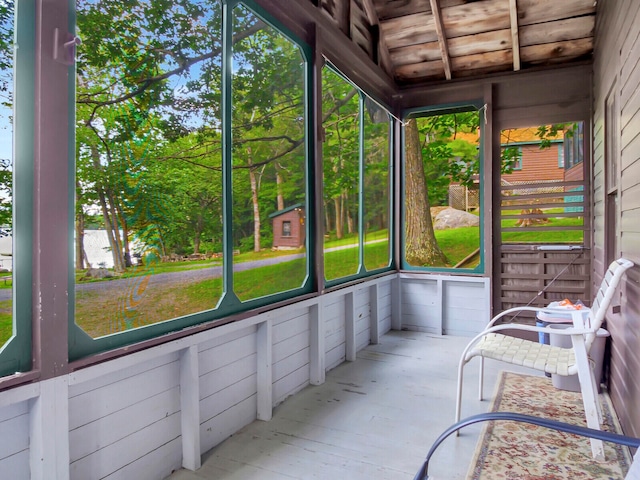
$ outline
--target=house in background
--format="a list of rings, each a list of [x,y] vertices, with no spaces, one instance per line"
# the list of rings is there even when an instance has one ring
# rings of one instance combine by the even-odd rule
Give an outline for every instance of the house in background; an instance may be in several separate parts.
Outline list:
[[[273,249],[295,249],[304,247],[306,238],[305,219],[304,205],[299,203],[278,211],[271,214],[273,233]]]

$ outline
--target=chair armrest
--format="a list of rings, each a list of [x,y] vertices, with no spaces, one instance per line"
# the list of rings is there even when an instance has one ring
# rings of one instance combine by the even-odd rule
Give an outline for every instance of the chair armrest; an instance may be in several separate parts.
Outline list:
[[[551,429],[623,445],[634,448],[640,447],[640,439],[626,436],[610,432],[569,424],[548,419],[510,412],[491,412],[468,417],[447,428],[436,440],[431,447],[421,468],[413,479],[416,480],[428,480],[428,465],[431,458],[438,446],[449,436],[464,427],[480,422],[495,420],[502,420],[523,422]],[[632,470],[637,469],[637,462],[640,462],[640,457],[637,453],[632,466]]]
[[[537,312],[535,313],[546,311],[547,309],[539,307],[534,307],[525,306],[521,307],[514,307],[503,311],[497,315],[493,317],[487,325],[487,329],[488,328],[494,325],[496,321],[497,321],[503,317],[512,313],[520,312],[524,311]]]

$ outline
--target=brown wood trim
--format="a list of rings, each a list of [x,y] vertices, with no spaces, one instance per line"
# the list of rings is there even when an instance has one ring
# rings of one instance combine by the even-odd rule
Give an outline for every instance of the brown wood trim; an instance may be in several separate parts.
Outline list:
[[[518,24],[518,13],[517,9],[516,0],[509,0],[510,25],[511,31],[512,48],[513,58],[513,63],[514,71],[519,71],[521,67],[520,60],[520,52]]]
[[[447,39],[443,23],[440,7],[437,0],[430,0],[430,4],[433,16],[442,60],[444,69],[445,77],[449,81],[452,77],[451,66],[451,62],[448,50]]]
[[[15,373],[17,374],[1,377],[0,378],[0,392],[14,387],[34,382],[40,380],[41,374],[39,370],[33,370],[28,372],[22,373]]]
[[[313,45],[311,25],[315,25],[316,31],[321,33],[321,45],[315,44],[322,48],[317,54],[327,56],[334,65],[353,82],[383,103],[393,105],[393,99],[397,92],[397,86],[389,76],[360,48],[352,42],[348,38],[331,20],[309,1],[269,0],[255,0],[258,4],[304,40]]]

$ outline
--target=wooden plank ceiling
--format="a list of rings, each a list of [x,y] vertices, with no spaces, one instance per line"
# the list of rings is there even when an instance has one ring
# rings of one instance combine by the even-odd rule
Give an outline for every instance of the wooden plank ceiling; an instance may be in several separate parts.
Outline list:
[[[309,0],[330,18],[342,32],[361,48],[401,86],[441,80],[482,75],[497,72],[516,71],[534,66],[564,63],[592,58],[596,8],[594,0]]]

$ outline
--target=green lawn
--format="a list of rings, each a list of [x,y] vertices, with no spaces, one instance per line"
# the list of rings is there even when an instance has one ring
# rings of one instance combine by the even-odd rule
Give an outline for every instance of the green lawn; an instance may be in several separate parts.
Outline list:
[[[178,286],[174,284],[139,290],[142,294],[136,300],[133,318],[126,322],[116,314],[124,309],[121,291],[110,296],[95,292],[77,292],[76,297],[76,321],[91,335],[96,337],[122,330],[215,308],[222,294],[222,278],[188,282]],[[240,300],[244,301],[294,289],[301,286],[306,276],[305,258],[239,272],[234,275],[234,290]],[[450,264],[455,265],[479,247],[479,228],[474,226],[436,231],[436,237]],[[573,243],[582,241],[582,231],[503,232],[503,242],[534,243]],[[325,276],[331,280],[353,275],[358,264],[357,249],[348,248],[325,253]],[[389,262],[389,247],[386,229],[367,234],[364,254],[366,268],[370,271],[387,266]],[[219,265],[223,262],[219,258],[200,261],[187,261],[160,263],[151,266],[152,274],[186,270],[195,270]],[[12,300],[0,302],[0,346],[12,335]],[[266,250],[258,253],[251,252],[234,256],[234,263],[296,253],[297,251],[274,251]],[[357,235],[350,235],[340,240],[330,239],[323,244],[326,249],[357,244]],[[550,218],[546,225],[562,226],[582,225],[582,218]],[[134,268],[118,278],[140,276],[140,270]],[[515,226],[516,220],[502,220],[503,227]],[[11,288],[10,280],[6,286],[0,281],[0,288]]]

